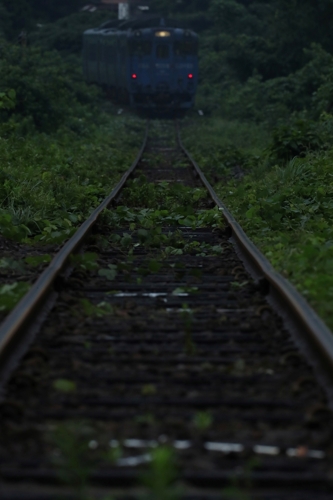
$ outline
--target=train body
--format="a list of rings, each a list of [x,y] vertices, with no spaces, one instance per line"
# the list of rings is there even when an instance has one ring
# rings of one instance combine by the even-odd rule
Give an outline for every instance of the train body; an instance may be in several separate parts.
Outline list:
[[[146,109],[183,111],[192,107],[194,103],[198,80],[198,36],[193,31],[172,27],[163,26],[163,22],[159,25],[147,27],[141,24],[129,26],[111,27],[104,26],[86,31],[83,37],[83,65],[85,81],[102,86],[113,96],[130,103],[133,107]]]

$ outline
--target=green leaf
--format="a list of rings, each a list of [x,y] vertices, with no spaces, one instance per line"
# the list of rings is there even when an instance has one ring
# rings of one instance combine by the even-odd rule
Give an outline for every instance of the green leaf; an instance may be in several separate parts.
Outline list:
[[[17,282],[15,283],[2,285],[0,288],[0,312],[8,312],[12,310],[21,299],[30,289],[30,284],[25,282]]]
[[[131,235],[124,233],[122,238],[120,242],[123,247],[127,248],[131,246],[133,241]]]
[[[58,391],[60,392],[67,393],[71,393],[75,392],[77,388],[75,382],[70,380],[64,379],[58,379],[53,382],[53,388]]]
[[[97,306],[95,305],[87,299],[81,299],[80,304],[82,308],[84,314],[89,317],[102,317],[106,315],[109,315],[114,313],[112,306],[108,303],[104,301],[98,304]],[[82,314],[81,310],[79,312]]]
[[[13,101],[16,97],[16,93],[15,90],[12,89],[8,91],[8,95]]]
[[[45,254],[43,255],[31,256],[27,257],[24,259],[26,263],[30,266],[35,267],[39,266],[39,265],[51,262],[52,259],[50,255],[49,254]]]
[[[13,259],[4,257],[5,258],[0,259],[0,268],[2,269],[6,269],[19,272],[24,272],[25,268],[24,263],[21,261],[17,261]]]
[[[71,256],[71,262],[75,267],[79,267],[86,270],[94,270],[98,268],[98,262],[97,264],[98,255],[92,252],[88,252],[83,254],[79,254]]]
[[[105,277],[109,280],[114,280],[117,275],[117,266],[113,264],[109,264],[108,268],[101,269],[98,271],[98,275],[104,277]]]
[[[139,238],[141,239],[141,238],[145,239],[149,234],[149,231],[145,229],[139,229],[137,232]]]
[[[257,212],[258,208],[254,206],[255,207],[251,207],[246,213],[247,214],[245,214],[248,219],[252,219],[256,217],[257,216]]]
[[[158,273],[162,266],[162,263],[154,260],[151,260],[148,264],[148,268],[150,272],[154,273]]]

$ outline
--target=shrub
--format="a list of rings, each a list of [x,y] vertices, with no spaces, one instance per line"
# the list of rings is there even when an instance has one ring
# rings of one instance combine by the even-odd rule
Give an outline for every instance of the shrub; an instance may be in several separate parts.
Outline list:
[[[82,119],[92,112],[94,104],[98,103],[100,92],[94,87],[86,85],[83,81],[79,60],[74,56],[66,61],[61,58],[57,52],[46,52],[37,47],[24,48],[3,42],[0,47],[0,54],[1,90],[5,92],[11,89],[16,90],[16,106],[12,109],[2,110],[0,116],[1,121],[7,123],[2,129],[2,133],[16,131],[20,134],[24,134],[38,130],[49,133],[55,131],[65,122],[70,123],[71,119]]]
[[[298,156],[305,156],[310,151],[318,150],[324,143],[324,138],[319,129],[317,123],[309,120],[297,118],[289,124],[279,126],[273,131],[272,138],[272,142],[269,148],[270,153],[273,158],[277,160],[288,160]]]

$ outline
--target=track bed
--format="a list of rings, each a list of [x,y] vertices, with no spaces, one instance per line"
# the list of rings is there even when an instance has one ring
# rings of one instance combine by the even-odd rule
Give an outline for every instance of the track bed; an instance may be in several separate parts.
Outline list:
[[[325,393],[319,384],[309,363],[299,351],[281,319],[267,302],[261,286],[249,276],[222,226],[217,224],[215,216],[213,228],[199,223],[197,227],[160,223],[160,244],[150,240],[154,227],[141,234],[138,222],[109,227],[107,220],[100,223],[82,252],[96,252],[97,267],[86,270],[84,258],[58,286],[58,299],[29,350],[8,383],[1,407],[0,434],[0,491],[4,500],[76,498],[89,476],[92,498],[105,498],[106,492],[117,498],[140,498],[138,487],[142,471],[150,467],[156,449],[173,449],[183,499],[247,498],[271,500],[331,499],[332,441],[333,422]],[[183,184],[196,190],[200,185],[167,131],[152,138],[135,174],[138,180],[144,175],[147,181],[168,189],[171,184]],[[145,210],[143,199],[139,204],[126,189],[112,210],[125,205],[133,212]],[[202,195],[192,205],[194,217],[212,209],[211,201]],[[70,488],[60,489],[59,475],[65,476]],[[127,248],[119,241],[125,235],[132,237]],[[100,273],[100,269],[109,270],[116,276]]]

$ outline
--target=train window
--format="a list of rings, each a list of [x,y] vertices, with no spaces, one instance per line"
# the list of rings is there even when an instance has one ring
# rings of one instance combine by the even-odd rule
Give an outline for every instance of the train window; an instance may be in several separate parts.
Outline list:
[[[138,56],[146,56],[151,55],[152,49],[152,42],[148,41],[140,40],[134,40],[136,41],[132,41],[130,47],[130,51],[131,55]]]
[[[197,51],[197,44],[190,40],[186,41],[181,41],[175,42],[174,47],[174,54],[177,56],[185,56],[196,55]]]
[[[157,58],[162,59],[167,59],[169,56],[169,47],[168,45],[160,44],[158,46],[157,44],[156,54]]]

